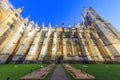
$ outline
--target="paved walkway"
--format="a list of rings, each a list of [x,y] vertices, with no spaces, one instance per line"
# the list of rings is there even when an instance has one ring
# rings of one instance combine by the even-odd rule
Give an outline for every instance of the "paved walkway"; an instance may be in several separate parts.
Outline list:
[[[61,64],[59,64],[55,67],[57,68],[55,69],[53,74],[50,80],[69,80],[65,72],[64,71],[64,70]]]

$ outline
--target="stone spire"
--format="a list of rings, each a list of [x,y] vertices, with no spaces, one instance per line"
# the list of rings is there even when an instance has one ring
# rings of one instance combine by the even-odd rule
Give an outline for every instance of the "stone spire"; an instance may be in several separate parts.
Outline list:
[[[71,26],[69,22],[68,24],[68,28],[69,32],[72,32]]]
[[[34,25],[34,21],[30,21],[30,24],[33,25]]]
[[[55,26],[55,31],[57,31],[58,25],[57,23]]]
[[[42,28],[46,27],[45,26],[43,21],[42,24]]]
[[[23,21],[23,23],[25,23],[29,21],[30,16],[26,17]]]
[[[48,28],[51,28],[51,23],[49,23]]]
[[[15,10],[15,12],[17,12],[19,14],[23,11],[24,7],[22,7]]]
[[[74,24],[74,28],[77,28],[77,24],[75,22]]]
[[[78,28],[80,28],[81,27],[80,22],[77,24]]]
[[[62,23],[62,28],[64,28],[64,23]]]
[[[71,28],[71,26],[69,22],[68,24],[68,28]]]
[[[64,23],[62,23],[62,30],[64,33]]]
[[[38,22],[36,22],[35,25],[35,29],[39,28],[38,27]]]
[[[28,27],[32,28],[34,24],[34,21],[30,21]]]

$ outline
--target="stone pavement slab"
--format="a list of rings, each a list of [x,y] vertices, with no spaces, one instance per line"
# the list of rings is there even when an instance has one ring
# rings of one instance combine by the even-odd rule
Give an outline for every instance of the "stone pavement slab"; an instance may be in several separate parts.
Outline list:
[[[57,64],[56,68],[53,73],[52,78],[51,76],[50,80],[70,80],[67,76],[61,64]]]

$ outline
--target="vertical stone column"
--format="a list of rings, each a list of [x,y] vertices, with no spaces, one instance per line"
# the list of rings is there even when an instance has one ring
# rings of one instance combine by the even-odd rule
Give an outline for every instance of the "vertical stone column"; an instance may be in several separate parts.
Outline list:
[[[103,59],[100,55],[100,53],[97,48],[96,45],[90,35],[90,30],[88,30],[87,34],[86,32],[86,37],[88,42],[89,48],[90,46],[91,53],[92,55],[90,56],[93,56],[94,60],[97,61],[103,61]]]
[[[53,40],[53,44],[52,53],[51,60],[55,60],[57,49],[57,32],[55,30]]]
[[[25,20],[14,23],[13,26],[15,28],[13,28],[11,33],[14,35],[10,36],[10,38],[6,45],[4,43],[5,47],[2,49],[1,53],[5,53],[12,54],[12,53],[17,45],[17,43],[20,38],[21,37],[25,27],[24,22],[25,24],[28,20],[28,18],[25,19]]]
[[[42,38],[43,28],[41,27],[39,31],[37,33],[32,44],[28,53],[28,55],[27,55],[25,60],[29,62],[30,61],[36,61],[38,56],[39,56],[39,51],[40,45],[40,41]]]
[[[64,37],[62,41],[63,41],[63,60],[66,61],[67,60],[67,56],[66,45],[66,39]]]
[[[0,53],[3,57],[0,58],[0,60],[3,60],[0,62],[6,62],[9,57],[12,57],[10,56],[14,53],[13,52],[17,45],[17,43],[21,36],[24,30],[22,29],[25,28],[24,23],[28,21],[28,19],[26,19],[22,21],[20,20],[19,20],[13,23],[12,26],[13,28],[9,30],[10,32],[8,35],[8,36],[0,46]]]
[[[72,55],[73,57],[74,55],[73,60],[78,60],[78,53],[75,53],[75,49],[76,51],[75,46],[73,43],[74,41],[72,37],[74,33],[72,32],[70,41],[71,43],[72,51]]]
[[[21,44],[18,49],[12,60],[13,61],[19,61],[20,59],[20,61],[25,59],[27,53],[29,49],[29,47],[30,47],[35,35],[36,35],[36,31],[33,27],[33,22],[30,22],[30,23],[26,30],[27,33],[25,34],[26,36],[25,37],[21,43]],[[26,34],[27,34],[28,35],[26,35]]]
[[[50,39],[51,30],[49,26],[48,31],[49,32],[46,32],[44,40],[41,51],[40,50],[39,61],[43,61],[44,58],[47,52],[48,47],[48,43]]]
[[[0,37],[3,36],[6,36],[6,38],[2,44],[0,46],[0,52],[2,50],[7,43],[8,41],[11,37],[12,35],[13,37],[13,35],[12,31],[13,33],[12,29],[14,25],[12,24],[14,23],[18,24],[16,23],[17,21],[16,20],[18,19],[18,22],[20,20],[19,16],[17,17],[16,18],[15,13],[16,15],[20,15],[19,14],[22,10],[22,8],[20,8],[14,11],[10,14],[8,14],[2,17],[7,17],[3,19],[5,20],[0,21]],[[5,12],[5,14],[6,14],[6,13]],[[3,13],[3,15],[4,15],[4,14]],[[7,31],[7,32],[6,33],[6,31]],[[5,34],[6,35],[4,35],[4,34]],[[15,22],[15,21],[16,21],[16,22]]]
[[[72,51],[72,55],[75,56],[74,46],[72,37],[73,33],[71,33],[70,41],[71,43]]]
[[[83,57],[85,57],[85,60],[92,61],[93,61],[93,59],[90,54],[90,53],[87,48],[87,45],[85,43],[85,39],[81,39],[82,45],[83,45],[82,50],[84,47],[84,52],[82,53],[84,53]]]
[[[94,60],[95,61],[99,61],[100,60],[98,55],[96,51],[95,45],[91,39],[89,34],[89,30],[86,30],[85,33],[86,41],[87,47],[90,53]]]
[[[95,47],[96,51],[97,51],[98,55],[102,62],[103,61],[103,62],[105,61],[102,54],[101,53],[103,53],[103,52],[100,52],[100,49],[103,49],[99,47],[100,45],[102,46],[100,42],[97,41],[100,40],[99,36],[94,32],[91,31],[92,32],[92,35],[91,36],[94,37],[94,40],[95,40],[96,44],[94,43],[94,41],[92,41],[93,43],[97,46]],[[92,35],[93,35],[93,36]],[[100,48],[100,49],[99,48]],[[99,51],[99,52],[98,52]]]
[[[91,30],[94,40],[95,39],[97,47],[100,53],[102,58],[103,58],[104,61],[108,60],[109,55],[110,57],[109,61],[110,60],[114,60],[113,56],[112,55],[109,50],[108,50],[106,46],[98,35],[95,31]]]
[[[78,32],[78,36],[81,49],[83,55],[82,55],[84,60],[87,61],[85,60],[92,61],[92,57],[91,57],[89,52],[88,51],[86,46],[84,37],[82,33],[84,32],[82,31],[84,30],[80,29],[76,32]]]
[[[96,55],[97,61],[101,61],[99,62],[103,61],[104,61],[104,60],[97,47],[93,40],[91,38],[91,41],[93,45],[93,51],[94,49],[96,54],[93,55]],[[99,58],[98,59],[98,57],[99,57]]]
[[[85,50],[82,44],[82,41],[79,39],[74,39],[74,44],[75,42],[74,46],[75,56],[75,60],[78,61],[83,61],[88,59],[86,58],[85,60],[86,55],[85,57],[85,52],[84,54],[82,53],[86,51]]]

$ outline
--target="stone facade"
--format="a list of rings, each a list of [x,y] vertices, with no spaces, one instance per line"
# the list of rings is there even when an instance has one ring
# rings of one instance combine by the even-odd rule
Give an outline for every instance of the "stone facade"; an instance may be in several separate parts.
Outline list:
[[[111,23],[106,20],[105,20],[92,8],[86,8],[84,9],[84,13],[82,15],[83,22],[75,24],[73,29],[70,24],[68,24],[68,28],[64,27],[64,24],[62,24],[61,28],[57,25],[53,28],[50,23],[48,26],[45,26],[44,23],[40,26],[38,26],[38,23],[34,23],[34,21],[29,21],[29,17],[28,17],[24,19],[20,14],[24,8],[20,8],[16,9],[12,6],[10,2],[6,0],[1,0],[0,3],[0,63],[10,63],[14,62],[14,63],[18,62],[22,63],[37,62],[53,62],[57,61],[66,62],[72,61],[79,62],[120,62],[120,32],[115,29],[111,24]]]

